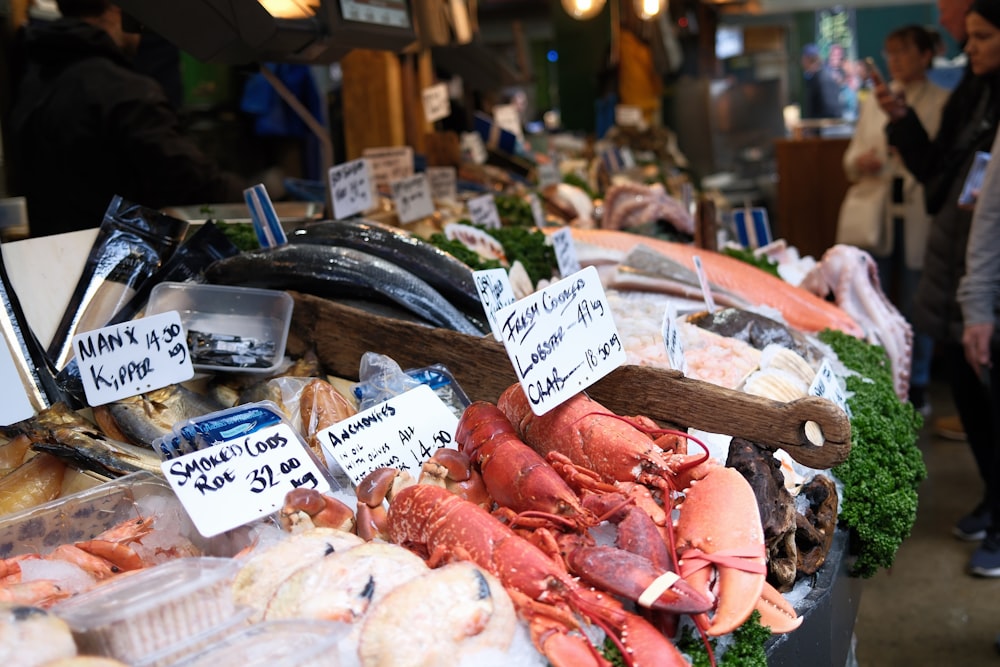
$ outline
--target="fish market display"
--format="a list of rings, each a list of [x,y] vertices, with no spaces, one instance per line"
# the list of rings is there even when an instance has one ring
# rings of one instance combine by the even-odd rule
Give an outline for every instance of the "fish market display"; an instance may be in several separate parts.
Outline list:
[[[677,230],[690,235],[694,235],[694,221],[690,213],[681,202],[670,196],[660,183],[649,186],[633,183],[612,185],[604,195],[604,210],[601,222],[601,229],[625,230],[659,220],[666,220]]]
[[[39,505],[58,497],[61,492],[67,464],[60,458],[46,454],[37,454],[19,465],[0,479],[0,515],[11,513]]]
[[[105,435],[92,423],[62,403],[58,403],[38,413],[35,417],[8,427],[26,434],[32,441],[33,449],[51,454],[86,469],[108,477],[117,477],[139,471],[148,471],[160,475],[160,459],[151,449],[113,440]]]
[[[471,269],[451,255],[407,232],[378,222],[358,220],[339,220],[313,223],[296,230],[290,239],[291,243],[301,243],[347,247],[380,257],[395,264],[419,277],[437,290],[462,311],[480,312],[482,308],[472,277]]]
[[[640,244],[631,250],[617,266],[615,271],[606,282],[606,286],[613,289],[663,293],[693,300],[701,300],[703,295],[698,278],[694,270],[686,267],[675,260],[644,245]],[[723,306],[745,307],[747,303],[743,298],[725,289],[714,289],[713,297],[717,303]]]
[[[341,295],[385,298],[419,315],[432,324],[476,336],[483,333],[462,313],[426,282],[397,265],[370,254],[349,248],[304,244],[289,244],[273,249],[249,252],[214,262],[206,272],[206,279],[214,283],[280,289],[291,289],[331,297]]]
[[[94,409],[95,418],[104,413],[110,421],[97,420],[103,431],[114,438],[112,430],[116,430],[124,441],[137,445],[151,448],[154,440],[170,433],[175,424],[223,409],[224,405],[180,385],[175,384],[150,392],[119,400]]]
[[[776,277],[731,257],[686,245],[638,236],[623,231],[572,229],[573,240],[627,252],[641,243],[689,268],[694,269],[693,256],[700,255],[709,283],[729,291],[749,303],[768,306],[780,312],[788,324],[804,332],[818,332],[828,327],[859,337],[865,332],[850,315],[837,306],[824,300],[805,290],[793,286]]]
[[[829,249],[818,264],[803,280],[803,287],[823,297],[832,292],[837,304],[860,323],[869,342],[881,345],[889,356],[894,372],[894,385],[900,400],[905,400],[908,395],[913,337],[912,327],[885,295],[880,286],[877,266],[869,253],[854,246],[839,244]]]

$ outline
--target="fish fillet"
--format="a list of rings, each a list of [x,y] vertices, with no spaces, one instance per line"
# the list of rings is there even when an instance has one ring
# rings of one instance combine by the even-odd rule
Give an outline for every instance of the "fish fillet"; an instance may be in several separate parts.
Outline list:
[[[575,241],[626,252],[641,243],[694,270],[693,255],[699,255],[709,281],[754,304],[770,306],[780,311],[788,324],[804,332],[817,332],[827,328],[836,329],[860,338],[864,336],[864,332],[854,319],[837,306],[746,263],[719,253],[686,245],[614,230],[593,230],[572,228],[571,233]]]

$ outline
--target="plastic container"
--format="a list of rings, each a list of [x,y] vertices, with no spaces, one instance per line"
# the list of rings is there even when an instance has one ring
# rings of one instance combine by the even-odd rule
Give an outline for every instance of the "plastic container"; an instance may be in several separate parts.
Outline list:
[[[67,600],[52,608],[52,612],[64,620],[71,628],[80,653],[110,657],[132,664],[230,622],[236,611],[231,592],[231,584],[240,564],[233,558],[180,558],[109,582]]]
[[[335,622],[308,620],[286,620],[282,621],[269,621],[251,626],[212,645],[195,655],[175,663],[175,667],[340,667],[341,662],[337,645],[349,633],[350,625]]]
[[[0,519],[0,558],[30,553],[47,554],[60,545],[92,539],[102,532],[126,520],[147,515],[154,516],[153,531],[169,529],[178,546],[191,543],[201,554],[211,556],[232,556],[249,543],[247,535],[239,529],[207,540],[199,534],[168,483],[160,477],[145,471],[131,474],[39,506],[8,515]]]
[[[292,297],[283,291],[254,288],[191,283],[163,282],[153,288],[146,310],[147,315],[177,310],[186,332],[194,369],[202,371],[235,371],[253,373],[269,373],[277,369],[283,360],[293,305]]]

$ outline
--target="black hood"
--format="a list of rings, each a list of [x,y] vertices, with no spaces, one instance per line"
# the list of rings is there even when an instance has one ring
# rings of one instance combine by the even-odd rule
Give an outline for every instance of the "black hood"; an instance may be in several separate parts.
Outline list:
[[[130,66],[129,60],[105,31],[81,20],[68,18],[62,18],[55,21],[31,24],[26,27],[23,45],[26,58],[46,68],[61,69],[68,64],[90,57],[106,57],[121,65]]]

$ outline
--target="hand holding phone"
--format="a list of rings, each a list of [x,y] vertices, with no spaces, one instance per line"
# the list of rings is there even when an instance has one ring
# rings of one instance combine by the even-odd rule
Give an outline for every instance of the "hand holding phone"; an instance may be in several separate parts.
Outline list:
[[[885,80],[872,57],[867,57],[864,62],[865,62],[869,78],[871,79],[873,84],[877,86],[885,84]]]

